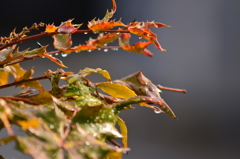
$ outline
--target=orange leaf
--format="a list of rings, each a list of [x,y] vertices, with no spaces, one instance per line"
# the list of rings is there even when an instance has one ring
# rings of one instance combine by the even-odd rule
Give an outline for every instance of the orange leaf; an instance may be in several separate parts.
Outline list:
[[[61,49],[62,52],[63,50],[63,52],[68,54],[75,51],[78,52],[84,51],[87,50],[92,50],[97,49],[97,47],[88,45],[80,45],[72,48],[66,49]]]
[[[55,27],[54,23],[50,25],[50,24],[47,25],[45,29],[45,32],[52,33],[56,32],[59,27]]]
[[[168,51],[164,49],[163,49],[157,39],[157,35],[152,32],[151,31],[151,30],[147,28],[143,28],[135,27],[130,26],[129,28],[128,26],[128,31],[129,29],[130,33],[135,34],[150,41],[154,43],[156,47],[157,48],[162,51]]]
[[[100,47],[111,42],[115,41],[120,35],[119,33],[109,33],[104,35],[103,33],[100,33],[97,39],[91,39],[91,38],[86,42],[88,45],[97,46],[95,47]]]
[[[62,62],[62,61],[55,57],[49,55],[49,54],[46,53],[41,55],[49,59],[62,67],[66,67],[67,68],[67,66],[65,66]]]
[[[135,44],[130,46],[128,45],[122,46],[122,49],[126,50],[126,51],[138,53],[142,53],[147,56],[150,56],[151,58],[152,54],[148,49],[147,51],[146,47],[151,44],[153,43],[151,42],[137,42],[139,43],[135,43]]]
[[[123,24],[120,20],[116,22],[114,21],[116,20],[109,21],[111,22],[99,21],[100,20],[92,22],[91,23],[90,21],[88,25],[89,29],[93,31],[94,32],[101,32],[106,31],[114,27],[119,26],[125,26],[125,24]]]

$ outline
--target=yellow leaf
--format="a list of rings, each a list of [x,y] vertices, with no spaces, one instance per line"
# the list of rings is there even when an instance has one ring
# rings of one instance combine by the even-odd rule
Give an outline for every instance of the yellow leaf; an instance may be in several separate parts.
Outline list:
[[[96,87],[98,87],[103,91],[116,98],[130,98],[134,96],[136,96],[135,92],[128,88],[127,86],[116,83],[100,83],[96,85],[98,86]]]
[[[33,96],[32,95],[30,99],[29,97],[29,100],[36,103],[43,104],[51,103],[52,101],[52,97],[50,93],[46,91],[42,90],[40,90],[39,94]]]
[[[38,129],[40,125],[41,121],[40,119],[31,119],[27,120],[21,120],[17,121],[17,124],[19,124],[25,132],[27,130],[30,128],[34,128]]]
[[[122,136],[123,136],[122,141],[124,147],[127,148],[128,146],[128,132],[127,127],[124,121],[119,117],[117,119],[118,126],[119,125]]]
[[[1,71],[0,69],[0,85],[4,85],[7,84],[8,80],[8,76],[10,75],[8,75],[9,73],[10,72]]]
[[[26,71],[20,67],[19,63],[15,64],[10,66],[12,70],[12,73],[15,79],[17,79],[23,76],[24,75]]]
[[[115,151],[109,153],[103,158],[106,159],[122,159],[122,152],[113,152]]]

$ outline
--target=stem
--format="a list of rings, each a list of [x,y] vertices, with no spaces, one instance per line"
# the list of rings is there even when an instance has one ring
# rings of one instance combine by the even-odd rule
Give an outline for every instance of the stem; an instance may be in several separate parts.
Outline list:
[[[30,79],[22,80],[23,81],[18,81],[4,85],[1,85],[0,88],[1,89],[9,87],[14,86],[21,83],[26,82],[28,82],[38,80],[48,79],[48,77],[46,76],[41,76],[43,77],[38,77]]]
[[[27,37],[16,41],[13,41],[9,43],[4,44],[0,44],[0,50],[1,50],[8,47],[18,43],[22,43],[22,42],[38,38],[43,37],[44,37],[57,34],[62,34],[57,32],[51,33],[43,32],[45,33],[42,33],[30,36]],[[74,32],[75,33],[92,33],[92,30],[76,30],[78,31]],[[124,31],[112,30],[108,30],[103,32],[112,32],[125,33],[129,33],[129,31]]]
[[[166,87],[159,85],[156,86],[161,90],[161,89],[164,90],[173,91],[182,93],[186,93],[186,90],[182,89],[178,89],[174,88]]]

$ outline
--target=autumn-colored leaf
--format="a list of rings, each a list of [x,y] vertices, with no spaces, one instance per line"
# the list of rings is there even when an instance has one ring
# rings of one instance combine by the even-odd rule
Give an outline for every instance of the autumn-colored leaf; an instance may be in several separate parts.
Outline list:
[[[129,46],[129,42],[131,37],[131,34],[129,33],[123,33],[119,39],[119,45],[122,46]]]
[[[99,32],[106,31],[114,27],[119,26],[127,26],[121,22],[121,18],[119,21],[115,22],[115,20],[113,20],[109,21],[110,17],[111,19],[116,10],[116,4],[115,0],[112,0],[113,7],[112,8],[111,12],[109,12],[107,11],[104,18],[101,20],[94,20],[97,18],[95,18],[89,22],[88,23],[88,28],[94,32]]]
[[[127,46],[129,45],[122,46],[122,49],[126,50],[126,51],[138,53],[143,53],[144,55],[149,56],[151,57],[152,55],[152,53],[148,50],[145,48],[149,45],[153,43],[151,42],[139,42],[137,43],[133,44],[135,45]]]
[[[48,92],[43,90],[39,90],[39,94],[35,95],[32,96],[27,99],[29,100],[36,103],[40,104],[44,104],[51,103],[53,101],[52,98],[51,94]]]
[[[107,154],[104,159],[122,159],[122,152],[111,152]]]
[[[50,55],[46,53],[46,54],[41,55],[49,59],[57,64],[62,67],[66,67],[66,68],[68,67],[64,65],[62,61],[57,58]]]
[[[18,79],[24,75],[26,71],[22,68],[21,68],[19,63],[9,66],[10,67],[12,71],[11,72],[16,80],[17,79]]]
[[[131,27],[128,27],[129,32],[133,34],[135,34],[150,41],[155,44],[155,47],[162,51],[168,51],[164,49],[163,49],[157,39],[157,35],[155,34],[149,29],[145,27],[143,28],[133,27],[129,26]]]
[[[9,74],[10,73],[3,70],[0,70],[0,85],[4,85],[8,83]]]
[[[53,22],[52,24],[48,24],[45,29],[45,31],[49,33],[53,33],[56,32],[59,27],[56,27]]]
[[[33,71],[34,67],[31,68],[24,73],[23,76],[20,77],[15,80],[18,81],[22,81],[28,79],[30,79],[31,75],[34,73],[34,69]]]
[[[118,116],[117,122],[120,128],[121,134],[123,135],[122,142],[124,147],[127,148],[128,146],[128,130],[126,125],[124,121],[119,117]]]
[[[37,119],[22,120],[18,120],[17,123],[21,126],[24,131],[28,130],[29,128],[33,128],[38,129],[40,127],[41,121],[40,119],[36,118]]]
[[[122,34],[118,33],[109,33],[104,35],[103,33],[100,33],[97,39],[93,39],[91,38],[86,42],[89,46],[90,45],[98,47],[104,46],[104,45],[114,41]]]
[[[112,20],[108,22],[102,21],[89,22],[88,26],[90,30],[92,30],[94,32],[101,32],[106,31],[114,27],[121,26],[125,26],[125,24],[123,24],[120,20],[116,22],[114,21],[116,20]]]
[[[39,48],[34,49],[29,51],[28,49],[25,50],[20,52],[17,48],[16,51],[13,53],[13,57],[18,57],[20,56],[21,58],[21,55],[25,57],[29,57],[36,56],[36,55],[40,56],[46,52],[46,47],[47,49],[48,45],[44,46],[43,46]]]
[[[76,46],[72,48],[66,49],[60,49],[61,51],[67,54],[70,54],[72,52],[79,52],[88,50],[92,50],[97,49],[97,47],[89,45],[78,45],[80,46]]]
[[[90,75],[92,73],[99,73],[108,80],[111,81],[111,78],[109,72],[105,70],[103,70],[100,68],[94,69],[90,68],[86,68],[84,69],[79,71],[78,73],[82,75],[84,77]]]
[[[116,98],[129,98],[135,96],[136,96],[135,92],[128,88],[127,86],[116,83],[101,83],[97,84],[98,89],[99,88],[106,93],[107,93]]]
[[[71,19],[67,21],[62,23],[59,27],[57,31],[60,33],[66,34],[67,33],[73,33],[77,31],[81,26],[83,24],[72,24],[72,20],[74,19]]]
[[[150,27],[157,27],[155,28],[164,27],[170,27],[170,26],[162,23],[151,21],[153,22],[147,22],[149,21],[146,22],[142,22],[143,24],[142,23],[143,27],[147,27],[145,28]]]
[[[65,49],[69,49],[71,47],[72,43],[72,41],[71,34],[55,34],[54,36],[53,34],[54,43],[53,43],[55,48],[59,50]]]

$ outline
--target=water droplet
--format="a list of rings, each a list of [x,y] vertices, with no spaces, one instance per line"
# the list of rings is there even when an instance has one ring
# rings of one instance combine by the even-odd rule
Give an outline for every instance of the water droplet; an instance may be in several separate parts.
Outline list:
[[[84,32],[84,34],[88,34],[88,32]]]
[[[118,51],[118,48],[113,48],[114,51]]]
[[[88,52],[92,52],[92,50],[88,50]]]
[[[89,145],[90,145],[90,141],[89,143],[88,141],[84,144]]]
[[[107,46],[107,44],[104,44],[104,46]]]
[[[78,51],[75,51],[75,53],[78,53]]]
[[[161,110],[155,110],[153,111],[157,114],[161,113]]]
[[[45,58],[45,56],[42,56],[42,58]]]
[[[52,129],[54,129],[54,125],[52,125],[48,126]]]
[[[97,32],[92,32],[95,34],[97,34]]]
[[[141,35],[140,37],[139,35],[139,39],[142,39]]]
[[[155,108],[154,112],[157,114],[162,113],[162,111],[159,107],[155,106]]]
[[[68,55],[69,54],[62,53],[61,56],[63,57],[67,57]]]
[[[107,52],[108,52],[108,49],[105,49],[102,51]]]
[[[99,52],[101,49],[102,48],[98,48]]]
[[[120,32],[115,33],[118,34],[120,34]]]
[[[58,54],[59,53],[54,54],[57,56]]]

